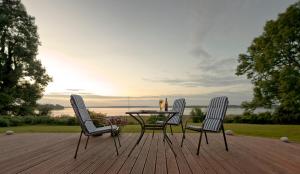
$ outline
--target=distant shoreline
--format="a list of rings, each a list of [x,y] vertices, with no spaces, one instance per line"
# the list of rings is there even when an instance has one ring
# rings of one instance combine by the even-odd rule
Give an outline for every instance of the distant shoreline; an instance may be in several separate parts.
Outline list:
[[[87,106],[87,108],[158,108],[158,106]],[[190,105],[192,106],[187,106],[184,108],[193,108],[198,107],[203,108],[207,108],[207,106],[198,106]],[[241,106],[237,105],[229,105],[228,108],[242,108]],[[73,108],[70,106],[66,106],[63,108]],[[170,107],[172,107],[171,105]]]

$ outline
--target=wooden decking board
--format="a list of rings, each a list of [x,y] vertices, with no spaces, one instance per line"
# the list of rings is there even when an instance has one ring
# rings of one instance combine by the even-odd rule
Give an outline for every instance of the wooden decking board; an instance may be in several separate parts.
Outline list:
[[[123,141],[121,141],[122,145],[121,149],[120,147],[120,152],[119,156],[115,157],[114,158],[110,160],[106,160],[104,164],[100,166],[99,166],[91,173],[112,173],[117,174],[120,169],[125,162],[128,157],[129,152],[127,149],[133,146],[134,142],[134,137],[131,133],[129,137],[124,137]],[[121,138],[123,138],[122,136]]]
[[[177,162],[174,155],[172,151],[167,143],[168,142],[165,142],[166,159],[167,169],[168,174],[179,174],[179,169],[177,163]],[[168,140],[164,140],[166,141]]]
[[[219,154],[220,157],[226,161],[227,161],[235,168],[240,172],[238,173],[246,173],[250,171],[252,171],[252,173],[256,173],[258,172],[257,170],[253,170],[253,167],[248,164],[250,163],[240,163],[241,159],[241,157],[244,158],[243,156],[237,154],[235,149],[234,148],[231,143],[230,138],[229,139],[227,135],[227,142],[229,150],[228,153],[225,149],[225,146],[224,141],[222,135],[220,135],[218,139],[218,137],[212,141],[208,141],[210,142],[209,145],[208,145],[211,150],[215,151],[215,153]]]
[[[93,161],[97,159],[100,154],[108,151],[103,151],[103,149],[107,149],[110,146],[114,146],[113,141],[109,134],[104,134],[103,136],[97,137],[91,137],[87,149],[84,149],[85,144],[86,140],[86,137],[81,140],[81,144],[78,151],[77,158],[78,159],[73,159],[73,157],[79,136],[76,139],[72,147],[73,151],[71,156],[69,156],[69,160],[68,160],[64,163],[62,163],[58,166],[54,167],[51,173],[65,173],[70,172],[75,169],[75,171],[90,164]],[[111,153],[115,152],[112,149]]]
[[[128,154],[140,134],[122,134],[121,139],[122,147],[119,149],[120,155],[116,156],[115,149],[112,138],[108,135],[91,138],[87,149],[83,150],[86,138],[82,139],[77,159],[73,159],[73,157],[79,136],[79,134],[67,133],[56,134],[52,133],[38,133],[36,134],[17,134],[10,136],[0,135],[0,173],[114,173],[147,173],[156,174],[169,173],[241,173],[300,173],[300,145],[296,143],[283,143],[278,140],[254,137],[236,136],[227,136],[229,152],[225,150],[223,138],[221,134],[208,134],[209,145],[207,145],[204,137],[202,142],[199,157],[196,153],[199,137],[199,133],[188,133],[182,149],[180,146],[182,134],[178,134],[170,135],[177,158],[173,154],[168,145],[162,141],[162,133],[156,133],[152,139],[152,134],[145,134],[140,143],[128,158]]]
[[[143,171],[146,161],[147,158],[150,150],[151,144],[153,140],[152,135],[149,135],[148,138],[145,143],[141,151],[141,152],[138,157],[130,173],[133,174],[141,174]]]
[[[59,151],[59,152],[65,150],[63,149],[57,149],[61,144],[65,144],[67,143],[63,141],[61,141],[56,144],[54,144],[50,146],[43,146],[43,148],[38,148],[38,149],[34,151],[29,151],[31,152],[27,154],[23,154],[12,159],[11,157],[8,161],[4,161],[0,164],[4,166],[0,169],[5,172],[11,172],[15,173],[16,172],[20,172],[36,165],[52,157]],[[14,163],[14,167],[12,170],[10,167],[9,163]],[[66,142],[71,145],[70,139]],[[66,144],[66,147],[65,148],[68,146]]]
[[[199,156],[203,157],[205,161],[207,161],[213,168],[217,173],[229,173],[229,171],[225,168],[223,163],[221,162],[223,161],[218,161],[213,155],[209,154],[213,152],[209,151],[208,151],[204,149],[206,144],[205,145],[204,135],[203,135],[199,153]],[[187,138],[189,142],[193,145],[195,153],[196,155],[198,144],[199,139],[199,135],[198,133],[196,134],[191,134],[187,135]]]
[[[165,147],[165,143],[163,141],[163,136],[160,134],[156,135],[158,136],[158,142],[157,147],[158,147],[157,151],[156,160],[155,173],[158,174],[163,174],[167,173],[166,155]]]
[[[7,142],[2,142],[3,147],[0,148],[1,149],[1,153],[0,154],[2,157],[0,160],[0,162],[5,160],[9,160],[9,158],[14,158],[14,157],[29,153],[34,150],[36,150],[36,148],[35,144],[39,144],[39,148],[42,149],[48,146],[49,142],[51,142],[53,140],[57,141],[61,141],[66,139],[66,137],[63,137],[51,135],[44,137],[42,137],[38,135],[37,136],[34,134],[30,136],[27,135],[29,134],[24,134],[24,136],[25,138],[20,137],[20,136],[15,139],[8,139]],[[16,153],[11,153],[12,151]]]
[[[247,149],[232,141],[233,140],[229,138],[229,140],[227,141],[231,142],[230,147],[229,145],[229,150],[232,155],[229,154],[230,159],[231,158],[235,158],[239,162],[239,166],[243,168],[243,170],[247,173],[273,173],[275,172],[267,168],[268,164],[267,166],[263,161],[259,161],[255,155],[254,154],[253,156],[254,152]],[[242,164],[241,162],[242,160]]]
[[[113,138],[108,138],[111,139],[111,144],[108,146],[104,146],[102,151],[97,152],[94,154],[94,158],[86,160],[84,164],[85,165],[80,165],[71,170],[70,173],[92,173],[88,171],[91,170],[95,168],[96,168],[97,165],[101,165],[106,161],[111,160],[109,159],[116,157],[114,156],[118,156],[117,155],[114,144],[113,143]],[[93,146],[97,146],[96,144],[92,144]],[[102,155],[99,155],[100,154]]]
[[[254,151],[260,152],[261,153],[257,153],[256,157],[262,161],[263,161],[269,165],[270,165],[270,161],[272,161],[272,169],[273,167],[276,172],[283,173],[281,172],[290,173],[288,172],[292,173],[296,171],[298,172],[296,173],[300,173],[299,165],[300,163],[295,163],[295,161],[289,159],[286,155],[287,154],[281,154],[280,157],[277,153],[271,152],[269,151],[273,149],[272,145],[268,146],[263,142],[257,142],[253,141],[255,142],[244,143],[246,144],[241,144],[239,143],[240,146],[244,146],[246,148],[250,149]],[[278,149],[277,148],[278,153],[285,148],[283,147]],[[284,165],[284,166],[282,165],[283,163]]]
[[[103,162],[99,160],[98,162],[98,160],[90,166],[83,172],[85,173],[106,173],[106,172],[110,167],[115,166],[115,168],[117,167],[117,163],[119,159],[121,160],[124,156],[126,153],[126,149],[128,149],[128,146],[132,144],[133,136],[134,135],[130,134],[126,137],[126,141],[124,138],[121,142],[121,146],[120,148],[118,144],[119,151],[119,155],[113,154],[105,159],[105,157]],[[105,150],[108,151],[109,151],[109,149]],[[117,171],[114,172],[117,173]],[[113,147],[115,148],[114,145]]]
[[[158,147],[158,142],[159,138],[157,134],[152,138],[152,139],[149,152],[147,156],[147,158],[144,166],[143,173],[148,174],[154,174],[156,169],[156,165],[154,164],[156,164],[157,156],[157,148],[161,148],[163,147]]]
[[[174,135],[170,135],[170,139],[171,139],[173,144],[172,145],[176,154],[177,154],[177,157],[174,159],[176,159],[178,168],[180,173],[188,174],[192,174],[192,170],[191,170],[189,165],[183,153],[182,154],[182,150],[179,143],[177,141]]]
[[[227,160],[226,161],[222,154],[221,153],[228,153],[225,148],[225,147],[224,143],[222,148],[222,145],[220,145],[218,147],[214,147],[215,143],[213,138],[213,141],[210,141],[211,138],[210,138],[212,134],[211,133],[207,133],[208,140],[209,144],[206,144],[205,137],[203,137],[203,140],[201,146],[202,146],[202,150],[204,150],[204,153],[210,154],[212,159],[213,158],[220,163],[227,172],[228,170],[228,173],[235,174],[233,173],[239,174],[243,173],[243,171],[239,169],[235,163],[233,162],[231,158]],[[214,139],[222,139],[223,141],[223,138],[221,134],[216,134],[212,135],[217,137]],[[216,152],[218,149],[220,153],[216,153]],[[197,140],[194,138],[193,138],[193,139]]]
[[[144,136],[137,146],[131,154],[127,159],[118,172],[118,173],[122,174],[126,174],[130,173],[133,167],[136,162],[137,158],[138,158],[145,143],[149,136],[150,135],[146,134]],[[134,140],[135,142],[139,135],[137,134],[136,134],[137,136],[135,140]],[[132,147],[128,147],[130,148],[128,150],[130,151]]]
[[[196,161],[198,162],[198,166],[204,171],[204,173],[212,174],[216,174],[217,172],[217,171],[214,166],[211,165],[206,159],[203,155],[196,155],[197,146],[194,145],[186,133],[186,137],[184,141],[182,149],[183,148],[185,148],[190,151],[190,153],[195,160]]]
[[[273,140],[274,142],[269,146],[265,146],[265,144],[261,141],[263,140],[255,139],[252,141],[254,142],[248,143],[245,145],[250,147],[248,148],[255,148],[255,149],[260,151],[264,151],[266,155],[273,159],[278,161],[280,163],[285,162],[283,163],[287,163],[293,167],[293,166],[295,167],[299,165],[299,162],[298,164],[294,161],[300,160],[300,154],[296,155],[298,151],[296,150],[292,151],[288,151],[291,149],[284,147],[284,148],[277,143],[277,141]],[[289,154],[289,158],[287,160],[286,155],[287,154]],[[300,149],[299,150],[300,152]]]
[[[205,173],[203,169],[198,165],[197,160],[196,160],[188,149],[187,146],[184,146],[180,149],[182,150],[182,154],[183,154],[186,160],[189,165],[192,172],[192,173],[196,174],[197,173]],[[176,140],[178,145],[180,146],[181,142],[181,139],[182,137],[175,136],[175,140]]]
[[[98,167],[102,166],[104,167],[110,164],[117,159],[122,154],[129,143],[128,141],[124,141],[123,139],[123,146],[125,147],[120,147],[117,141],[117,137],[116,140],[116,142],[118,146],[119,154],[119,156],[116,153],[115,147],[113,143],[109,146],[101,151],[104,151],[99,153],[102,155],[98,155],[98,156],[96,159],[89,163],[83,168],[81,168],[81,171],[73,173],[93,173]],[[130,135],[126,138],[130,140],[131,136],[132,135]],[[103,173],[106,171],[100,170],[102,171],[98,173]],[[113,140],[111,137],[111,141],[113,142]],[[96,144],[95,146],[97,146]]]

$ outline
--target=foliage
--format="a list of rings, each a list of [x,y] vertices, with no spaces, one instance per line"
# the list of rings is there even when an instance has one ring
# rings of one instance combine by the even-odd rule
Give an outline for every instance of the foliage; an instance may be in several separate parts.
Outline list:
[[[41,98],[45,87],[52,80],[47,74],[45,69],[36,57],[38,51],[38,47],[40,43],[35,22],[34,17],[28,15],[24,6],[19,0],[2,0],[0,3],[0,114],[5,115],[9,114],[16,115],[34,114],[36,106],[36,101]]]
[[[205,117],[205,115],[202,111],[200,107],[197,107],[193,108],[191,112],[190,113],[191,117],[192,115],[192,119],[193,123],[198,123],[203,121]]]
[[[75,118],[76,117],[64,116],[59,117],[41,116],[1,116],[0,119],[0,127],[18,126],[27,125],[36,125],[40,124],[49,125],[78,125],[78,123]]]
[[[164,121],[166,119],[164,115],[162,114],[158,114],[160,115],[150,115],[148,119],[145,121],[150,124],[154,124],[158,121]]]
[[[44,115],[42,116],[48,115],[48,116],[50,115],[52,110],[59,110],[64,109],[64,107],[60,105],[56,104],[57,105],[49,104],[39,104],[37,105],[38,115]]]
[[[300,117],[299,113],[298,115],[296,114],[292,116],[284,116],[278,115],[275,113],[268,112],[264,112],[264,113],[255,114],[251,113],[245,113],[245,114],[241,116],[237,116],[233,117],[225,118],[224,122],[227,123],[241,123],[260,124],[299,124],[300,122]]]
[[[114,125],[123,126],[128,124],[127,119],[125,117],[119,116],[112,116],[110,117],[109,118],[110,122]]]
[[[254,86],[254,95],[251,102],[244,102],[243,106],[247,111],[252,112],[256,107],[261,106],[268,108],[275,104],[280,106],[276,109],[276,115],[283,117],[290,117],[294,115],[299,115],[300,111],[300,19],[300,0],[298,2],[290,6],[284,13],[280,14],[276,20],[271,20],[267,22],[264,28],[264,32],[258,37],[254,39],[246,54],[239,54],[239,64],[236,71],[236,75],[246,75],[249,80],[250,78]]]
[[[104,126],[106,123],[106,119],[105,121],[106,114],[99,112],[99,113],[92,111],[88,110],[89,113],[91,118],[92,119],[94,124],[98,127],[100,126]]]
[[[0,117],[0,127],[8,127],[9,126],[9,122],[8,119],[6,119],[2,117]]]

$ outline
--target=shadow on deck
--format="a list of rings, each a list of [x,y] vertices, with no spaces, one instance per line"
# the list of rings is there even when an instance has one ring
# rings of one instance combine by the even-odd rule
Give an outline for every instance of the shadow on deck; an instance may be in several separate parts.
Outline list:
[[[300,144],[294,143],[283,143],[278,140],[254,137],[234,136],[227,136],[228,140],[229,152],[226,152],[223,142],[223,138],[221,134],[208,134],[209,145],[202,141],[199,157],[196,154],[197,144],[199,137],[199,133],[189,134],[188,133],[183,148],[180,148],[181,134],[176,134],[171,137],[177,157],[176,159],[169,147],[163,143],[161,134],[156,133],[154,137],[150,134],[145,134],[142,140],[133,152],[129,158],[128,153],[138,137],[138,134],[129,134],[125,133],[121,135],[121,142],[120,155],[116,156],[112,138],[108,134],[100,137],[92,137],[89,142],[87,149],[84,150],[84,141],[82,141],[76,161],[73,157],[79,134],[67,133],[33,133],[31,134],[17,134],[10,136],[0,135],[0,173],[123,173],[170,173],[174,174],[179,173],[185,174],[194,173],[294,173],[300,173]]]

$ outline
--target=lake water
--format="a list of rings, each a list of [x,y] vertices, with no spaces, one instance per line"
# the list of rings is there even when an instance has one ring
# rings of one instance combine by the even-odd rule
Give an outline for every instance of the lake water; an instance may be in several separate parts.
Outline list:
[[[140,108],[87,108],[90,110],[95,112],[99,112],[107,114],[107,116],[122,116],[127,115],[124,113],[128,111],[147,110],[158,110],[158,108],[152,107],[142,108],[138,107]],[[52,116],[56,116],[67,115],[74,116],[74,112],[72,108],[66,108],[62,110],[56,110],[52,111]],[[228,108],[227,111],[227,115],[239,115],[243,113],[243,109],[241,108]],[[190,115],[192,108],[185,108],[184,115]],[[261,108],[257,108],[259,109],[256,109],[255,113],[258,113],[267,111],[268,110]],[[205,112],[206,110],[206,108],[202,108],[202,111]]]

